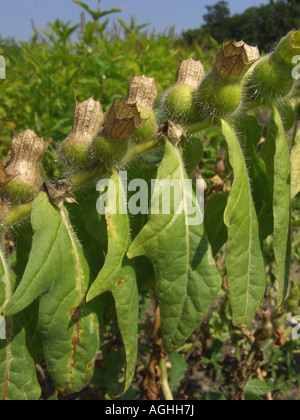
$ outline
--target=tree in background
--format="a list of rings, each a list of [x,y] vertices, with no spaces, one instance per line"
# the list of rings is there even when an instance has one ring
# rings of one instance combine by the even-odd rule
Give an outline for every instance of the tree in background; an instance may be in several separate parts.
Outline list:
[[[230,35],[230,27],[227,23],[230,18],[230,10],[228,6],[228,1],[221,1],[216,4],[212,6],[206,6],[207,12],[203,17],[206,23],[205,27],[215,39],[219,42],[224,42],[222,40],[227,39]]]
[[[200,29],[187,31],[182,34],[183,39],[191,43],[195,42],[199,39],[199,35],[208,34],[214,38],[217,42],[221,43],[225,40],[242,39],[246,42],[252,45],[258,45],[261,50],[268,52],[281,37],[287,32],[295,28],[300,27],[300,0],[270,0],[269,4],[248,8],[242,13],[231,16],[228,2],[222,0],[212,6],[206,6],[207,12],[203,17],[205,22]]]

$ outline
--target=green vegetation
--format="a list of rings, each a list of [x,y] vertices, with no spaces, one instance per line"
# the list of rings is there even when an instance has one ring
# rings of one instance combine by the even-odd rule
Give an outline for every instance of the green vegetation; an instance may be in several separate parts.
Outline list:
[[[289,31],[299,27],[300,23],[300,4],[299,0],[270,0],[269,4],[249,8],[240,14],[231,15],[228,2],[222,0],[211,6],[207,6],[207,13],[204,17],[205,23],[200,29],[194,29],[183,32],[183,37],[190,45],[204,38],[207,33],[220,43],[235,39],[242,39],[250,45],[258,45],[261,50],[268,52],[273,48],[275,43]]]

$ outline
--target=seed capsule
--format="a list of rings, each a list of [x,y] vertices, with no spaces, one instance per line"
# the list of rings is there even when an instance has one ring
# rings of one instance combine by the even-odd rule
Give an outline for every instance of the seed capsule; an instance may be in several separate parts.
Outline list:
[[[162,107],[164,115],[169,119],[177,123],[183,123],[196,121],[200,119],[199,113],[196,107],[194,97],[195,92],[205,74],[203,67],[200,61],[196,61],[192,59],[185,60],[180,63],[177,71],[175,83],[171,88],[166,91],[162,101]]]
[[[258,48],[247,45],[242,41],[237,42],[230,42],[223,45],[217,56],[214,68],[203,80],[198,89],[196,96],[197,105],[201,113],[207,117],[223,117],[236,111],[240,104],[242,98],[241,81],[244,75],[254,63],[258,60],[259,56]]]
[[[51,140],[52,139],[43,140],[43,138],[39,138],[33,131],[28,129],[16,135],[12,140],[11,155],[11,160],[6,169],[6,173],[13,178],[4,188],[4,196],[6,201],[11,202],[26,202],[35,198],[41,189],[43,183],[39,168],[39,163],[43,156]]]
[[[109,110],[107,115],[107,119],[104,127],[97,137],[94,138],[93,143],[93,151],[96,159],[106,163],[116,164],[124,157],[127,152],[130,138],[147,120],[142,118],[141,117],[136,104],[128,104],[122,99],[120,99],[115,101]]]
[[[283,38],[272,53],[264,57],[255,64],[249,73],[245,78],[243,90],[245,104],[254,105],[266,104],[275,100],[283,98],[290,92],[294,85],[295,81],[293,77],[293,69],[295,65],[292,61],[293,57],[300,54],[300,31],[291,31],[287,36]]]
[[[96,101],[92,98],[90,98],[81,103],[75,100],[75,105],[73,122],[73,126],[72,130],[68,136],[63,142],[61,148],[61,156],[64,163],[69,167],[79,169],[85,169],[91,166],[90,150],[93,139],[102,127],[104,120],[104,114],[100,102]]]
[[[154,136],[157,130],[157,126],[155,114],[153,110],[153,107],[156,100],[158,91],[156,82],[154,78],[149,78],[144,75],[140,76],[134,75],[131,81],[128,91],[126,102],[129,104],[136,104],[137,108],[140,113],[140,117],[147,120],[144,124],[133,133],[131,139],[137,142],[142,142],[147,140]]]

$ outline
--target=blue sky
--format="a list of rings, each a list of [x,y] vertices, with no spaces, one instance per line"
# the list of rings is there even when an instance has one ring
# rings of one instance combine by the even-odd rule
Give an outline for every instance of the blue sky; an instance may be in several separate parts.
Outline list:
[[[203,23],[202,16],[206,12],[205,5],[213,5],[219,0],[102,0],[100,5],[103,10],[114,7],[120,7],[125,6],[123,12],[119,14],[124,21],[129,22],[131,16],[134,15],[138,24],[149,23],[149,29],[155,28],[157,32],[162,32],[166,29],[175,25],[175,31],[180,34],[184,30],[192,28],[197,28]],[[30,19],[33,19],[37,28],[46,28],[47,23],[59,18],[65,21],[70,21],[74,24],[78,23],[81,9],[70,0],[0,0],[0,33],[3,38],[13,37],[17,40],[22,40],[27,41],[32,34],[32,31]],[[247,8],[253,6],[258,6],[263,3],[266,4],[270,0],[228,0],[232,14],[241,12]],[[92,9],[96,9],[97,4],[97,0],[84,0]],[[116,14],[113,18],[119,16]]]

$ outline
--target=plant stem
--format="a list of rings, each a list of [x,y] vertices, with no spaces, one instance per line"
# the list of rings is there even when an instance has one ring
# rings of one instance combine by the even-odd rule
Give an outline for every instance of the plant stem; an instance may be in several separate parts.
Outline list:
[[[121,166],[125,165],[133,159],[144,154],[145,153],[150,151],[162,145],[163,141],[159,139],[150,139],[145,142],[141,143],[136,143],[130,147],[127,153],[120,163],[120,167]]]
[[[72,175],[71,180],[75,187],[74,186],[75,189],[83,185],[93,181],[98,178],[102,178],[108,171],[109,170],[97,167],[93,169],[86,171],[79,172]]]
[[[169,400],[170,401],[174,400],[172,392],[170,388],[168,380],[168,376],[166,364],[166,360],[165,358],[161,358],[160,360],[161,378],[161,385],[163,393],[165,400]]]
[[[189,133],[187,134],[193,134],[211,127],[217,126],[218,124],[218,120],[214,120],[206,119],[208,120],[198,121],[200,122],[189,123],[182,125],[183,129]]]
[[[14,225],[29,215],[31,211],[32,207],[33,201],[32,201],[22,204],[18,204],[8,210],[7,216],[5,220],[2,225],[5,228],[7,228],[13,225]]]

